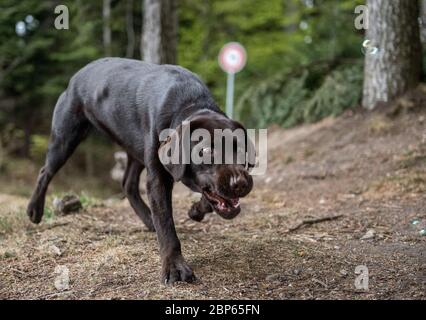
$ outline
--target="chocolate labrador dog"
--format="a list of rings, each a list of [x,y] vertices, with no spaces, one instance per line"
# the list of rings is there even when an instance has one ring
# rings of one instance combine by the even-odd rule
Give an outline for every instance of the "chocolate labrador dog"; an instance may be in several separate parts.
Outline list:
[[[128,153],[128,162],[123,181],[123,189],[133,209],[150,231],[156,231],[162,260],[162,282],[173,283],[177,281],[193,281],[195,277],[191,268],[184,259],[181,252],[181,245],[176,233],[172,213],[172,190],[174,181],[180,181],[192,190],[202,194],[201,200],[193,205],[188,216],[200,222],[206,213],[214,211],[224,218],[229,219],[234,218],[240,211],[239,198],[247,195],[252,189],[253,181],[248,171],[249,167],[254,165],[253,156],[249,156],[245,164],[231,162],[221,163],[192,163],[194,161],[163,164],[159,155],[166,153],[172,142],[181,139],[182,131],[182,123],[190,123],[190,132],[201,128],[211,133],[218,129],[244,129],[240,124],[226,117],[217,106],[207,88],[196,75],[181,67],[169,65],[156,65],[134,60],[117,58],[105,58],[90,63],[73,76],[66,90],[59,98],[54,111],[50,140],[45,163],[39,174],[36,186],[27,209],[27,213],[33,223],[40,223],[43,215],[46,191],[52,178],[65,163],[79,144],[94,127],[108,135]],[[147,171],[147,190],[150,208],[144,202],[139,193],[139,177],[145,167]],[[212,143],[200,149],[201,153],[213,153],[216,144]],[[159,136],[166,129],[176,129],[174,133],[162,141]],[[195,146],[192,140],[189,145],[191,149]]]

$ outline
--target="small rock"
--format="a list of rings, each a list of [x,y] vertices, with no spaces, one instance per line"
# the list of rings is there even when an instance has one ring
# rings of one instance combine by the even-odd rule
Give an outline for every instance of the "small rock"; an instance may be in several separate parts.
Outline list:
[[[49,251],[53,254],[59,256],[63,253],[61,251],[56,245],[53,245],[49,246]]]
[[[58,265],[55,269],[55,274],[57,275],[54,281],[54,285],[57,290],[60,291],[65,291],[69,289],[69,270],[66,266],[62,265]]]
[[[82,204],[78,197],[74,195],[67,195],[62,198],[63,199],[55,198],[54,197],[53,204],[54,210],[57,214],[61,215],[65,215],[74,212],[78,211],[82,208]]]
[[[319,204],[325,204],[326,202],[327,201],[323,198],[322,197],[319,201]]]
[[[426,229],[421,229],[419,232],[420,235],[422,236],[426,236]]]
[[[375,238],[375,231],[374,229],[370,229],[359,239],[363,240],[367,240]]]
[[[301,270],[299,269],[294,269],[293,271],[294,275],[299,275],[301,272]]]
[[[348,272],[346,270],[342,269],[341,271],[340,269],[340,275],[343,277],[347,277],[348,276]]]
[[[268,275],[265,279],[267,281],[273,282],[280,281],[281,277],[281,275],[279,274],[270,274],[272,275]]]

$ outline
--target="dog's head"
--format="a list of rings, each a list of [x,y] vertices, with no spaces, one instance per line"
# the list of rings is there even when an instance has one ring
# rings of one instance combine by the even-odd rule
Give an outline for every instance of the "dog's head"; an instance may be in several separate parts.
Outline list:
[[[231,219],[238,215],[240,211],[239,198],[246,196],[251,190],[253,186],[253,180],[248,170],[254,166],[255,158],[254,146],[248,137],[245,128],[239,123],[220,114],[209,113],[197,115],[187,123],[182,124],[161,143],[159,150],[159,156],[165,168],[173,177],[175,181],[180,181],[192,190],[203,194],[215,211],[222,217],[226,219]]]

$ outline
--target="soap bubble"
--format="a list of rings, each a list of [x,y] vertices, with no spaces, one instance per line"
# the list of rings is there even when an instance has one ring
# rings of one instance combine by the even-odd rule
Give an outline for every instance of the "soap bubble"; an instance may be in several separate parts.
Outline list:
[[[313,0],[304,0],[304,2],[305,6],[309,8],[313,8],[314,7],[314,3]]]
[[[368,54],[373,55],[377,54],[379,51],[380,50],[376,47],[369,47],[371,48],[367,48],[364,50],[364,54]]]
[[[24,21],[20,21],[18,22],[17,22],[15,27],[15,31],[18,36],[24,36],[26,33],[26,25]]]
[[[363,41],[362,46],[365,48],[370,46],[371,45],[371,41],[367,39]]]
[[[29,24],[33,22],[34,21],[34,17],[31,15],[27,15],[25,19],[25,21]]]
[[[363,41],[361,50],[363,54],[374,55],[375,55],[379,52],[379,48],[373,45],[371,41],[372,40],[367,39]]]
[[[299,25],[299,27],[301,30],[305,30],[308,29],[308,23],[305,21],[301,21]]]
[[[304,37],[304,41],[307,45],[308,44],[312,43],[312,37],[310,36],[306,36]]]
[[[27,24],[27,29],[31,31],[35,30],[38,27],[39,23],[40,22],[31,15],[27,15],[25,19],[25,21]]]

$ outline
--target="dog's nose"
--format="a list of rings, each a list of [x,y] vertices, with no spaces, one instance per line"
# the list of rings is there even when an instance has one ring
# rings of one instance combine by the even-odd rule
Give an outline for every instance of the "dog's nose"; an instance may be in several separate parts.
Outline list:
[[[246,193],[249,186],[247,179],[243,176],[242,175],[235,176],[233,176],[230,181],[230,186],[234,193],[238,195],[242,195]]]

